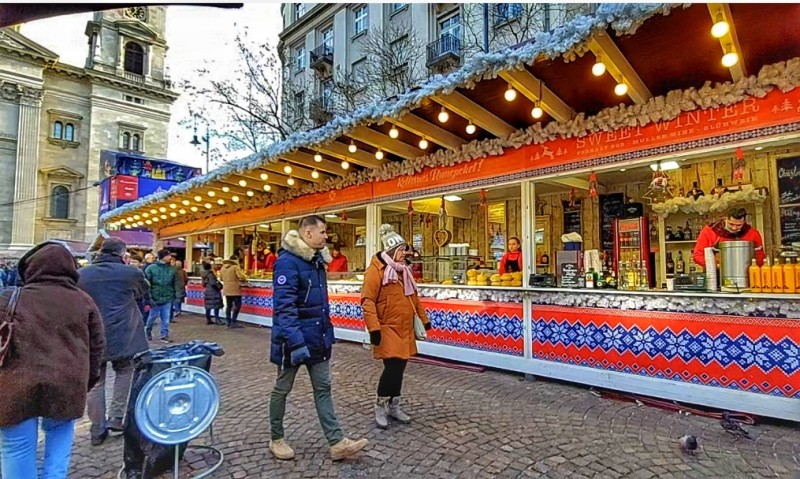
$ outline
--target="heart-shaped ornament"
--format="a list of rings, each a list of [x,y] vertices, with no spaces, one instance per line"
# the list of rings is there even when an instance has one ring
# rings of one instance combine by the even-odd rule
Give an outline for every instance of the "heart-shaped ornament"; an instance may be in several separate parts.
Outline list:
[[[434,232],[434,239],[438,247],[443,247],[447,245],[452,239],[452,233],[445,229],[441,229]]]

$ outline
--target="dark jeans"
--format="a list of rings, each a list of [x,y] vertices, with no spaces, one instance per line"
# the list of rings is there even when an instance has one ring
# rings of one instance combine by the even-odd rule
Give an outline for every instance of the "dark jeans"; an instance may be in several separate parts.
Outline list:
[[[207,322],[207,323],[211,323],[212,322],[211,315],[212,309],[205,308],[205,314]],[[214,313],[214,320],[218,322],[219,318],[220,308],[215,308],[213,309]]]
[[[401,396],[403,378],[405,369],[408,361],[404,359],[393,358],[383,359],[384,368],[379,380],[377,393],[379,397],[397,397]]]
[[[235,323],[238,317],[239,312],[242,306],[242,296],[225,296],[226,300],[226,309],[225,311],[226,319],[229,325]]]

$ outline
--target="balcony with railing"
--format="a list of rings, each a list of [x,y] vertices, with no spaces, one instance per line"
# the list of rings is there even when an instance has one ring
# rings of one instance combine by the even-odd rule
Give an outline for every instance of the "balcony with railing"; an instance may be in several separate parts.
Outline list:
[[[309,55],[310,63],[310,67],[319,73],[324,74],[328,74],[332,72],[334,57],[333,59],[334,51],[333,45],[327,43],[323,43],[311,51]]]
[[[436,68],[446,66],[458,65],[460,63],[462,54],[461,41],[459,38],[451,34],[443,34],[435,41],[427,45],[427,57],[426,66],[429,68]]]
[[[142,84],[146,83],[145,82],[145,76],[131,72],[127,71],[124,71],[124,77],[126,80]]]
[[[321,126],[329,122],[334,117],[333,108],[333,103],[332,98],[328,95],[324,95],[313,99],[310,103],[310,107],[309,116],[316,127]]]

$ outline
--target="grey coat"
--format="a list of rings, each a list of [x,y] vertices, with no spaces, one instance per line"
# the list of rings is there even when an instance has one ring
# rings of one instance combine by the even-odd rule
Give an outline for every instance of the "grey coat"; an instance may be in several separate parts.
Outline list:
[[[93,299],[99,310],[105,327],[106,343],[106,351],[105,360],[110,361],[120,359],[132,358],[135,354],[148,349],[141,313],[136,301],[146,295],[149,289],[149,285],[141,271],[133,266],[125,265],[120,256],[101,254],[92,264],[79,270],[78,287],[84,291]]]
[[[201,273],[202,283],[204,287],[204,305],[205,309],[212,309],[223,308],[222,285],[214,273],[208,270],[203,270]]]

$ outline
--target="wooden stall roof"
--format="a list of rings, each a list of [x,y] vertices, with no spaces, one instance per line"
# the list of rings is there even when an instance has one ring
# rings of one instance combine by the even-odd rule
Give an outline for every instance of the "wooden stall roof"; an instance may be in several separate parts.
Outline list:
[[[278,206],[272,194],[286,188],[298,188],[313,182],[335,187],[337,180],[364,169],[380,167],[388,162],[406,162],[442,149],[459,150],[470,142],[502,138],[536,123],[567,122],[580,112],[588,116],[621,104],[641,103],[671,91],[702,87],[707,82],[727,82],[758,73],[761,67],[800,56],[800,4],[765,5],[757,4],[697,4],[686,7],[674,6],[666,15],[656,14],[645,20],[634,33],[618,35],[612,27],[586,32],[585,40],[573,45],[570,61],[562,57],[550,59],[540,55],[529,62],[512,65],[496,74],[468,81],[449,92],[428,95],[410,109],[353,127],[342,127],[335,137],[314,145],[314,131],[299,135],[309,141],[283,154],[248,159],[235,168],[211,172],[179,192],[155,195],[107,213],[101,219],[112,226],[141,225],[149,219],[153,228],[198,221],[222,212],[230,213],[237,203],[244,205],[238,209],[274,209]],[[711,36],[712,25],[721,17],[729,22],[729,32],[721,38]],[[739,62],[729,69],[721,65],[721,58],[728,50],[739,54]],[[599,77],[592,74],[592,66],[600,59],[606,66],[606,72]],[[517,92],[515,101],[505,101],[504,94],[511,84]],[[545,113],[535,120],[530,112],[538,103]],[[627,94],[617,95],[614,90],[619,82],[628,86]],[[333,131],[344,123],[336,118],[326,126]],[[443,124],[437,117],[442,110],[448,112],[449,120]],[[515,58],[514,47],[499,53]],[[474,123],[475,131],[467,134],[466,127]],[[419,144],[423,137],[429,143],[425,149]],[[378,151],[383,153],[382,160],[375,157]],[[345,160],[350,167],[343,170]]]

